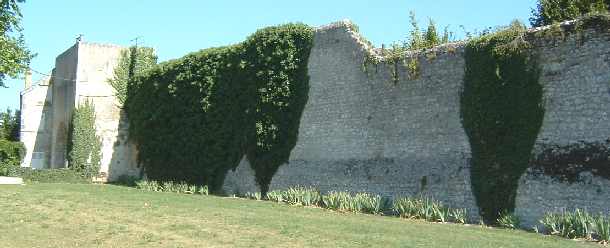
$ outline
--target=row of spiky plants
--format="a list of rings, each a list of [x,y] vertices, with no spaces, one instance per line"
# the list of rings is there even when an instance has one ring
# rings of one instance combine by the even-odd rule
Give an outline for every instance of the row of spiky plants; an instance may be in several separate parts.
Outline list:
[[[428,198],[421,197],[417,198],[411,197],[406,197],[404,198],[400,198],[394,201],[393,206],[393,211],[399,216],[403,218],[418,219],[434,222],[452,222],[464,224],[466,223],[466,209],[454,209],[444,206],[441,202]]]
[[[466,223],[466,209],[453,209],[443,206],[440,202],[427,198],[400,198],[392,203],[389,198],[384,197],[368,193],[357,193],[353,194],[345,191],[332,191],[322,195],[318,190],[310,187],[292,187],[286,190],[278,190],[272,191],[267,194],[267,199],[271,201],[306,206],[316,206],[336,211],[345,212],[373,214],[388,214],[397,215],[401,217],[410,218],[423,219],[436,222],[446,222],[451,221],[457,223]],[[260,196],[252,193],[247,193],[245,197],[253,199],[260,199]]]
[[[147,191],[162,192],[169,192],[187,194],[194,194],[207,195],[209,194],[209,190],[207,185],[202,186],[192,185],[183,182],[177,183],[169,181],[163,182],[142,180],[136,182],[136,188]]]
[[[267,193],[267,199],[276,202],[282,202],[294,205],[311,206],[315,206],[337,211],[359,213],[380,214],[389,209],[389,199],[380,196],[367,193],[362,193],[350,194],[349,192],[337,191],[333,191],[326,194],[322,194],[316,189],[309,187],[292,187],[286,190],[277,190]],[[250,192],[245,195],[252,195]]]
[[[610,241],[610,219],[602,214],[596,215],[592,215],[583,210],[577,209],[571,212],[565,211],[558,213],[547,213],[540,222],[549,233],[572,239],[580,238],[591,239],[595,239],[602,242],[606,242]]]

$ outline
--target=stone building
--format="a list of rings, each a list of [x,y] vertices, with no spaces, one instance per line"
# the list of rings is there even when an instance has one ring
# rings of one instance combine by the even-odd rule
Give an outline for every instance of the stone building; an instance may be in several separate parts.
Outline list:
[[[67,166],[68,129],[73,111],[78,106],[86,101],[92,102],[95,107],[97,135],[102,138],[102,159],[101,170],[104,180],[115,180],[122,175],[137,175],[141,172],[137,167],[135,146],[127,141],[127,124],[113,89],[107,80],[112,76],[119,59],[121,51],[126,48],[114,45],[90,43],[79,41],[57,57],[51,76],[41,80],[35,85],[31,85],[29,78],[26,78],[26,88],[21,94],[21,109],[22,113],[21,140],[26,146],[27,153],[21,167],[30,167],[38,169],[49,168],[62,168]]]

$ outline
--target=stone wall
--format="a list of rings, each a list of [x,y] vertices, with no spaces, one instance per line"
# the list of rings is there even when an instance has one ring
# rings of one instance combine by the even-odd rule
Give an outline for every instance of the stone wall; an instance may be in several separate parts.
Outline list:
[[[46,77],[39,81],[36,85],[32,86],[21,92],[21,100],[20,141],[25,145],[26,153],[21,164],[22,167],[31,167],[37,169],[45,168],[50,160],[51,140],[52,100],[52,91],[49,86],[50,77]]]
[[[128,141],[127,136],[128,127],[125,114],[123,113],[113,88],[107,81],[112,76],[120,58],[121,52],[124,48],[116,45],[80,42],[79,45],[78,68],[78,84],[76,90],[76,106],[88,101],[92,102],[95,107],[96,117],[96,127],[97,135],[102,139],[102,158],[100,171],[106,174],[109,181],[116,181],[120,175],[134,176],[138,176],[140,171],[137,166],[135,145]]]
[[[392,196],[425,194],[442,201],[449,206],[467,208],[471,219],[477,219],[477,208],[470,184],[470,146],[460,119],[460,91],[463,86],[464,68],[464,44],[450,44],[422,54],[408,54],[407,57],[416,56],[419,62],[419,77],[410,80],[408,69],[402,64],[398,66],[399,79],[396,85],[392,79],[392,64],[368,65],[365,73],[362,65],[366,52],[374,51],[360,36],[352,31],[348,21],[316,29],[313,48],[309,62],[310,87],[309,98],[300,125],[298,142],[291,154],[288,164],[282,166],[272,180],[271,190],[300,185],[316,187],[323,192],[332,190],[363,191]],[[535,51],[539,52],[546,111],[541,133],[538,138],[538,147],[544,144],[570,144],[580,141],[601,141],[610,138],[610,58],[609,31],[584,30],[584,35],[568,35],[563,39],[537,38]],[[586,173],[581,182],[569,184],[529,171],[521,179],[516,202],[516,213],[527,227],[534,225],[544,212],[562,209],[586,208],[593,212],[610,211],[610,181]],[[228,174],[224,188],[227,193],[258,192],[253,173],[245,159],[236,170]],[[532,155],[540,153],[539,148]]]
[[[363,65],[366,53],[372,50],[351,28],[351,22],[341,22],[317,29],[314,38],[314,44],[309,61],[310,88],[308,101],[302,117],[297,144],[291,154],[288,164],[282,166],[272,180],[271,190],[300,185],[316,187],[322,191],[339,190],[372,192],[390,197],[421,194],[431,196],[451,206],[467,208],[473,216],[477,210],[470,186],[468,157],[470,153],[466,135],[460,122],[459,99],[464,72],[463,49],[452,45],[435,49],[435,58],[417,54],[420,70],[418,79],[408,79],[409,71],[401,63],[398,67],[399,80],[396,84],[392,79],[392,64],[369,64],[365,72]],[[245,162],[235,172],[228,175],[224,190],[256,191],[253,174]],[[230,183],[242,183],[236,186]]]
[[[540,82],[544,87],[545,115],[541,131],[537,138],[538,147],[534,153],[535,157],[540,151],[540,147],[546,144],[553,144],[563,146],[581,142],[600,142],[610,138],[610,45],[610,32],[590,29],[584,31],[582,36],[574,34],[562,39],[558,38],[541,40],[538,45],[542,72]],[[586,209],[593,213],[601,212],[610,214],[610,181],[600,177],[596,177],[589,173],[582,173],[580,181],[574,183],[562,182],[547,175],[541,175],[530,169],[521,179],[516,204],[516,214],[521,217],[525,226],[530,227],[537,224],[537,220],[546,212],[553,211],[572,210],[576,208]]]
[[[100,171],[107,176],[103,180],[113,181],[123,175],[132,176],[140,176],[140,170],[137,166],[136,156],[137,152],[135,145],[127,139],[127,132],[128,128],[125,114],[121,109],[112,87],[107,80],[112,77],[119,60],[121,51],[125,48],[116,45],[89,43],[80,41],[57,57],[54,70],[49,81],[48,91],[41,85],[27,88],[22,94],[22,109],[27,114],[21,132],[27,134],[22,139],[28,147],[26,158],[22,166],[27,167],[33,164],[33,157],[41,153],[50,154],[48,159],[42,165],[36,164],[35,168],[64,168],[67,164],[67,156],[68,130],[72,114],[75,108],[87,101],[93,102],[96,112],[96,128],[97,134],[102,140],[102,158]],[[48,127],[41,124],[45,121],[49,123]],[[37,136],[34,128],[39,128]],[[39,126],[49,129],[40,130]],[[46,105],[38,103],[47,101]],[[45,105],[45,111],[41,110]]]

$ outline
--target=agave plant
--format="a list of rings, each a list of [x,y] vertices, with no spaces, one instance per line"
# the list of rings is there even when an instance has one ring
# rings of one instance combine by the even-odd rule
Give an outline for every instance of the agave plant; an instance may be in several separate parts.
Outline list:
[[[520,225],[520,221],[518,217],[512,213],[511,213],[506,212],[501,214],[499,218],[497,220],[498,225],[504,228],[513,229],[517,229]]]
[[[547,213],[540,222],[552,234],[561,236],[572,239],[577,238],[591,238],[591,227],[593,223],[593,218],[587,212],[577,209],[573,212],[564,212],[559,214],[555,213]]]
[[[598,240],[602,242],[606,242],[606,243],[610,241],[610,219],[600,214],[594,219],[595,228]]]
[[[283,193],[281,191],[275,190],[277,191],[272,191],[267,193],[267,199],[271,201],[278,202],[283,202]]]

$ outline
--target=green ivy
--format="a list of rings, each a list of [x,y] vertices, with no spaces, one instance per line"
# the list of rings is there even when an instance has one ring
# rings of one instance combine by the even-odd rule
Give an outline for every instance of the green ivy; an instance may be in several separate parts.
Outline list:
[[[69,168],[80,173],[86,178],[90,178],[98,175],[101,164],[101,149],[102,143],[100,137],[96,136],[95,119],[95,110],[93,104],[87,100],[86,102],[75,109],[72,118],[69,137],[70,136],[68,147],[68,158]]]
[[[525,36],[526,27],[516,21],[508,28],[495,33],[486,35],[468,42],[465,49],[466,70],[464,80],[465,85],[461,97],[461,118],[470,143],[472,153],[471,170],[472,187],[482,216],[487,222],[495,223],[502,213],[511,213],[514,209],[518,180],[528,167],[531,153],[542,123],[544,112],[542,103],[543,89],[538,81],[540,73],[535,57],[531,55],[530,46]]]
[[[122,51],[121,52],[118,64],[114,70],[114,73],[112,78],[108,80],[109,84],[114,88],[117,98],[122,107],[124,105],[127,95],[127,86],[130,79],[155,65],[157,62],[157,57],[155,54],[154,49],[146,47],[138,47],[134,46]]]
[[[290,152],[296,143],[300,118],[308,96],[309,80],[307,73],[307,64],[313,40],[313,29],[303,24],[288,24],[260,30],[243,42],[235,45],[202,50],[179,59],[160,64],[129,82],[125,107],[127,111],[130,125],[130,134],[138,144],[139,161],[143,166],[149,179],[161,181],[184,181],[191,184],[208,185],[215,191],[220,190],[227,172],[236,167],[245,154],[256,173],[256,180],[265,194],[272,177],[280,165],[287,162]]]

